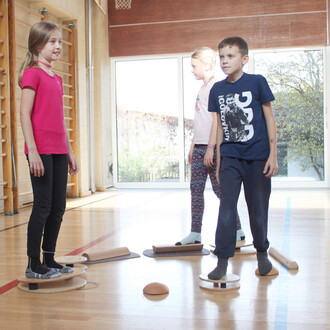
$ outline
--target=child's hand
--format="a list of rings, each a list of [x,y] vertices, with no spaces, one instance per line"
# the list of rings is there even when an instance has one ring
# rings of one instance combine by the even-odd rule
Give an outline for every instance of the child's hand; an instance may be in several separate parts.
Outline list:
[[[204,157],[204,164],[206,167],[210,167],[213,166],[214,149],[212,148],[207,148],[207,150]]]
[[[31,175],[32,173],[35,177],[39,177],[44,175],[44,168],[43,163],[38,152],[36,151],[29,151],[28,156],[30,169]]]
[[[272,157],[270,156],[267,161],[265,165],[263,173],[264,173],[267,178],[269,178],[277,174],[278,170],[278,165],[276,157]]]
[[[192,163],[192,154],[193,150],[191,148],[188,154],[188,161],[191,166]]]
[[[72,152],[72,154],[69,154],[69,160],[68,158],[69,164],[69,173],[70,175],[74,175],[78,173],[79,169],[78,163],[75,157]]]
[[[220,179],[219,175],[220,171],[220,158],[217,159],[216,174],[216,179],[219,184],[220,184]]]

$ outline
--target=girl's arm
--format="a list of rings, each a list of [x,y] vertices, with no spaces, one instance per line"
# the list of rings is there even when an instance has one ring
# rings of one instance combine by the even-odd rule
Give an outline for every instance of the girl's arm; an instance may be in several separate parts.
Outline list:
[[[194,135],[193,137],[190,148],[188,155],[188,162],[191,166],[192,162],[192,156],[194,145]]]
[[[70,141],[69,142],[69,137],[67,131],[66,133],[66,140],[68,151],[68,155],[69,171],[70,175],[74,175],[78,173],[79,169],[78,163],[73,153],[73,152]]]
[[[216,170],[216,178],[218,183],[220,183],[219,173],[220,167],[220,145],[222,144],[223,140],[223,129],[219,114],[217,114],[217,124],[216,143],[217,157]]]
[[[263,172],[267,178],[269,178],[277,174],[278,170],[277,155],[277,140],[276,125],[275,120],[272,109],[271,102],[268,102],[262,105],[265,118],[266,122],[268,136],[270,147],[270,153]]]
[[[32,125],[31,119],[31,115],[35,97],[35,91],[31,88],[24,88],[22,91],[20,110],[20,119],[24,137],[27,146],[28,152],[28,156],[30,171],[34,176],[39,177],[44,175],[44,168],[43,163],[37,150]]]
[[[217,113],[213,112],[212,115],[213,119],[209,138],[208,145],[206,153],[204,157],[204,165],[208,167],[209,167],[213,166],[214,148],[216,143],[217,125]]]

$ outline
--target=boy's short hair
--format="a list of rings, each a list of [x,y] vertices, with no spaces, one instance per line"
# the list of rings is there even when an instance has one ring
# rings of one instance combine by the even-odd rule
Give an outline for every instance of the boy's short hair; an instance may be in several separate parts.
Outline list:
[[[218,46],[218,50],[219,50],[227,46],[234,46],[234,45],[238,47],[240,52],[242,56],[248,55],[248,44],[244,38],[236,36],[232,36],[224,39],[220,42]]]

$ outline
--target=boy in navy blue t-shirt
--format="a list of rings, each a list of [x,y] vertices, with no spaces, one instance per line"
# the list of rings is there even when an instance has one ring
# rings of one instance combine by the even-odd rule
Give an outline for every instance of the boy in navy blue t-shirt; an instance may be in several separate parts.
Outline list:
[[[254,246],[257,250],[258,268],[260,275],[275,275],[279,273],[269,261],[267,251],[269,247],[269,242],[267,238],[268,212],[269,200],[271,189],[271,179],[278,171],[277,159],[276,126],[271,103],[275,99],[264,76],[244,73],[242,68],[248,61],[248,45],[242,37],[229,37],[221,41],[218,47],[221,67],[224,73],[228,75],[226,79],[214,84],[210,92],[208,111],[218,113],[217,159],[217,178],[221,184],[222,196],[216,233],[216,246],[214,254],[218,256],[218,265],[208,276],[209,279],[218,280],[227,272],[228,258],[234,256],[236,241],[236,210],[242,182],[244,187],[245,197],[247,204]]]

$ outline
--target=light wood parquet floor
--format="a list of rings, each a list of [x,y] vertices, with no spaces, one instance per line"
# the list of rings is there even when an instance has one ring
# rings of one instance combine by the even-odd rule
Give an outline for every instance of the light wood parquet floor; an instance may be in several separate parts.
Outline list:
[[[270,203],[269,232],[270,244],[298,262],[299,271],[289,271],[272,258],[273,265],[279,269],[279,276],[272,278],[259,278],[254,274],[257,264],[255,255],[236,256],[230,260],[228,271],[241,276],[239,291],[209,293],[199,288],[199,274],[211,271],[216,265],[215,255],[198,257],[150,258],[144,256],[143,251],[155,245],[175,243],[190,232],[190,193],[188,189],[168,190],[114,190],[75,200],[69,200],[58,242],[56,255],[77,254],[125,246],[133,252],[140,254],[140,258],[89,265],[85,276],[88,285],[83,289],[65,293],[43,294],[24,292],[18,289],[16,278],[24,273],[27,262],[26,251],[26,229],[31,207],[23,208],[18,215],[10,216],[0,215],[0,329],[184,329],[330,329],[330,286],[329,282],[330,262],[329,252],[330,218],[330,190],[295,190],[273,189]],[[205,249],[213,243],[218,211],[218,201],[210,189],[205,192],[206,201],[202,235]],[[170,293],[164,297],[150,297],[143,294],[144,286],[152,282],[161,282],[168,286]],[[251,237],[244,197],[241,195],[238,206],[246,236]]]

